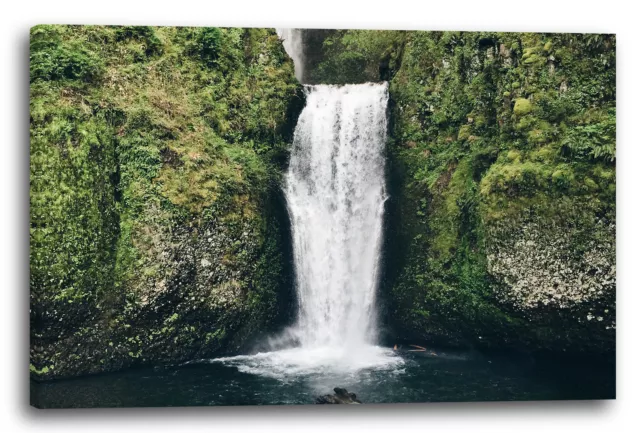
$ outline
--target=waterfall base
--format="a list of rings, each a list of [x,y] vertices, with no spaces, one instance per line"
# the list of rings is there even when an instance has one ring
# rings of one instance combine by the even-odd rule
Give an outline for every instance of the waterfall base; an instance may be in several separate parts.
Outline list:
[[[324,346],[312,348],[298,347],[269,352],[263,352],[251,355],[243,355],[213,359],[209,361],[235,367],[241,372],[253,374],[283,380],[298,378],[302,376],[341,375],[353,375],[363,371],[372,370],[383,370],[394,371],[402,367],[404,360],[391,349],[371,345],[348,348]]]

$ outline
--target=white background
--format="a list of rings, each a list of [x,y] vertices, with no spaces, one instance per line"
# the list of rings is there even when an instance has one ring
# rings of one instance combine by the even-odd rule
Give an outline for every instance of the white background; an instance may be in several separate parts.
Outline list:
[[[640,427],[638,336],[639,292],[636,275],[640,264],[635,246],[638,242],[637,216],[639,179],[640,99],[638,84],[640,49],[638,13],[631,1],[553,1],[543,0],[473,1],[453,0],[419,1],[385,0],[376,5],[376,1],[245,1],[235,0],[199,2],[184,0],[141,2],[113,0],[91,1],[4,1],[2,7],[0,82],[1,124],[0,170],[2,234],[0,325],[0,392],[2,397],[0,424],[6,425],[4,431],[18,430],[135,432],[150,431],[304,431],[329,432],[350,431],[437,432],[441,431],[534,432],[560,431],[607,432],[628,430]],[[39,411],[28,406],[28,244],[29,240],[28,59],[28,31],[30,26],[41,23],[74,24],[120,24],[393,29],[600,32],[617,33],[618,119],[618,359],[617,400],[598,402],[555,402],[400,405],[349,407],[308,406],[302,407],[148,409]]]

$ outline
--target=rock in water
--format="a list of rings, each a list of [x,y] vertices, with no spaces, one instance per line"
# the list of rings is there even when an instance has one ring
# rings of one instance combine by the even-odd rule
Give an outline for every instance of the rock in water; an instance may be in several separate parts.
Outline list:
[[[337,387],[333,389],[335,394],[329,394],[322,396],[316,398],[316,404],[362,404],[361,401],[357,400],[355,393],[349,393],[346,389]]]

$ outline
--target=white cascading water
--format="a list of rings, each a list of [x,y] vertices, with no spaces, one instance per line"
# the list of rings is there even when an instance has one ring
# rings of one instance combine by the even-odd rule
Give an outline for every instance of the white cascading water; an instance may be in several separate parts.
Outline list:
[[[288,55],[292,58],[295,66],[295,75],[299,82],[303,82],[304,65],[303,58],[303,50],[302,35],[300,29],[286,28],[279,28],[275,30],[282,41],[283,46]]]
[[[375,303],[381,247],[383,213],[386,196],[384,174],[384,152],[386,133],[387,84],[366,83],[340,86],[328,85],[305,86],[307,101],[296,126],[290,164],[284,185],[292,227],[294,259],[299,306],[297,323],[280,337],[272,340],[273,351],[218,359],[213,361],[235,366],[241,371],[283,379],[305,375],[348,374],[365,369],[394,368],[404,362],[392,350],[376,346],[376,320]]]
[[[384,167],[384,152],[386,133],[387,84],[367,84],[341,86],[325,85],[307,86],[307,103],[298,120],[285,189],[292,226],[294,259],[300,309],[297,334],[303,347],[332,347],[356,348],[373,343],[375,336],[375,315],[374,306],[377,283],[385,194]]]

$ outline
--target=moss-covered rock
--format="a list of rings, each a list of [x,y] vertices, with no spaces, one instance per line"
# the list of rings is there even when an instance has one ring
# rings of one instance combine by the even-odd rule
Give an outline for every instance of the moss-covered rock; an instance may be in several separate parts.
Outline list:
[[[340,51],[363,51],[374,38],[376,50],[368,49],[368,63],[360,69],[385,71],[390,80],[391,109],[390,182],[392,195],[389,204],[382,299],[386,299],[387,321],[394,339],[435,341],[444,344],[575,351],[584,350],[611,351],[615,344],[615,251],[615,37],[608,35],[577,35],[520,33],[408,32],[400,38],[393,32],[374,32],[369,40],[364,32],[339,31],[327,39],[327,61],[316,73],[317,80],[333,78],[323,72],[340,70]],[[361,79],[386,79],[382,75]]]
[[[597,38],[598,45],[588,35],[573,41],[561,35],[493,34],[494,53],[502,46],[525,47],[522,57],[531,61],[506,65],[481,46],[477,33],[415,33],[407,37],[402,60],[390,86],[396,108],[393,112],[393,142],[415,141],[415,150],[391,146],[397,196],[393,203],[404,218],[398,222],[401,235],[396,252],[401,269],[388,282],[394,307],[391,323],[400,338],[427,339],[447,344],[562,350],[612,350],[615,343],[615,194],[615,166],[609,162],[615,145],[610,122],[615,118],[615,62],[608,50],[616,43],[612,37]],[[563,55],[552,73],[536,56],[552,48]],[[573,139],[582,132],[586,121],[599,142]],[[459,140],[474,135],[473,144],[447,142],[451,130],[458,131]],[[578,102],[566,94],[584,94],[597,88],[601,90]],[[563,94],[555,92],[569,76],[574,85]],[[601,185],[594,180],[601,171],[612,175]],[[469,121],[469,113],[486,118],[482,125]],[[432,58],[442,58],[455,68],[440,66]],[[589,158],[578,142],[592,150]],[[515,96],[513,107],[505,98]],[[420,70],[415,65],[432,65]]]
[[[274,30],[161,27],[37,26],[31,31],[31,351],[32,375],[43,379],[112,370],[139,363],[174,363],[236,349],[286,318],[291,285],[288,264],[288,228],[277,185],[286,160],[288,145],[302,100],[292,64]]]

